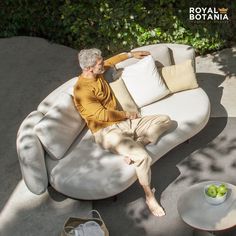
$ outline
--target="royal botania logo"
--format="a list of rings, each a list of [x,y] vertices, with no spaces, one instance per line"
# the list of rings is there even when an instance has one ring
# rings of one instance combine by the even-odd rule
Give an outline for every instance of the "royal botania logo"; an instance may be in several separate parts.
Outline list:
[[[218,21],[225,22],[229,21],[229,18],[227,12],[228,12],[228,8],[223,8],[225,7],[220,8],[212,7],[190,7],[189,10],[189,20],[192,21],[215,21],[220,22]]]

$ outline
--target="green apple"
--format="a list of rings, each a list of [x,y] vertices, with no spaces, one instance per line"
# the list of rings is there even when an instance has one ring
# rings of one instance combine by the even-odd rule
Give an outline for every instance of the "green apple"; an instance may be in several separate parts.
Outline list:
[[[218,188],[217,186],[217,193],[222,195],[222,196],[227,192],[227,188],[225,184],[221,184]]]
[[[206,194],[211,197],[215,198],[217,195],[217,186],[216,186],[214,184],[210,185],[207,189]]]
[[[223,197],[225,194],[226,193],[217,193],[216,197]]]

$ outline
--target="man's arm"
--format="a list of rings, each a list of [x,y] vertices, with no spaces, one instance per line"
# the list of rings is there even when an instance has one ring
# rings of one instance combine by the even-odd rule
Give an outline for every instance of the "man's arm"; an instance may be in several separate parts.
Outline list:
[[[104,64],[105,68],[109,68],[109,67],[113,66],[118,63],[132,57],[139,59],[140,59],[148,55],[150,55],[150,52],[146,51],[133,51],[135,52],[123,53],[119,54],[108,59],[104,61]]]
[[[93,93],[92,91],[87,90],[83,91],[81,90],[79,91],[74,93],[75,101],[79,101],[78,102],[83,108],[82,112],[81,110],[81,115],[86,119],[109,122],[110,121],[118,121],[123,120],[127,118],[126,112],[124,111],[115,110],[111,109],[107,109],[98,101],[96,97]]]

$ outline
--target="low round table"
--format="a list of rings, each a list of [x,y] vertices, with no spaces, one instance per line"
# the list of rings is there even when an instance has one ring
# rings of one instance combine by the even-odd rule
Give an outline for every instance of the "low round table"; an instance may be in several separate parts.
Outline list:
[[[196,184],[190,187],[184,192],[182,194],[178,200],[177,207],[179,214],[183,221],[195,229],[200,230],[195,232],[205,231],[204,235],[211,234],[211,236],[215,232],[225,230],[236,226],[236,186],[226,183],[229,189],[226,201],[219,205],[212,205],[208,203],[205,199],[204,192],[204,186],[208,184],[212,184],[217,181],[209,181]]]

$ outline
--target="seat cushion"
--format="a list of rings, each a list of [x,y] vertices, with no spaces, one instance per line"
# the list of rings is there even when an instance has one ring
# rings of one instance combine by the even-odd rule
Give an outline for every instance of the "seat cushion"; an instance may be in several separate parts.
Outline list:
[[[57,103],[48,111],[38,124],[34,128],[36,133],[39,138],[45,149],[49,154],[52,158],[61,159],[69,148],[75,139],[84,127],[85,123],[76,109],[73,100],[72,96],[66,93],[62,92],[59,99],[57,99]]]
[[[126,164],[121,156],[113,154],[100,148],[94,141],[90,131],[85,128],[67,152],[66,157],[58,161],[47,158],[46,159],[50,182],[55,189],[69,196],[80,199],[101,199],[112,196],[121,192],[130,186],[137,179],[134,167]],[[202,89],[197,89],[189,90],[174,94],[154,103],[144,107],[141,109],[142,115],[164,114],[168,115],[177,122],[178,126],[166,134],[154,145],[148,145],[147,149],[153,159],[153,163],[177,145],[185,141],[200,131],[204,127],[208,120],[210,110],[208,97]]]
[[[48,180],[45,162],[44,159],[44,151],[42,146],[38,138],[33,129],[36,124],[43,118],[43,114],[37,111],[33,111],[28,115],[22,123],[18,131],[17,136],[17,152],[20,164],[22,175],[27,186],[32,192],[36,194],[40,194],[44,192],[47,188],[48,184]]]
[[[122,78],[128,90],[135,102],[139,108],[159,100],[169,94],[169,91],[162,79],[155,65],[154,59],[150,55],[145,57],[138,62],[132,65],[125,67],[122,74]]]
[[[52,186],[58,191],[74,198],[90,200],[95,199],[102,199],[116,194],[123,191],[135,181],[136,177],[134,167],[126,164],[121,156],[113,154],[104,150],[94,142],[94,138],[89,130],[85,128],[68,152],[65,158],[57,161],[47,157],[46,159],[47,167],[49,174],[49,180]]]
[[[210,106],[209,99],[205,92],[200,88],[188,90],[173,94],[164,99],[157,102],[149,105],[141,109],[141,115],[163,114],[167,114],[172,120],[176,122],[177,127],[174,131],[170,131],[159,140],[156,145],[148,145],[147,148],[152,154],[153,160],[154,162],[174,147],[197,134],[200,130],[204,128],[207,123],[209,119],[210,113]]]

